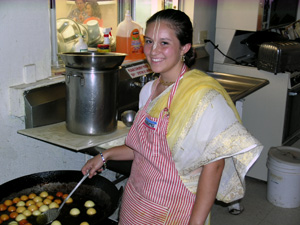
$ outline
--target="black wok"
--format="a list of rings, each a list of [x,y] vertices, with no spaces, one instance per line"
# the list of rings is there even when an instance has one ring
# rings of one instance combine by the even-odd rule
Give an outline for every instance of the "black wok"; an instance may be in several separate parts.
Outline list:
[[[120,193],[114,184],[105,178],[100,176],[96,176],[91,179],[86,179],[76,191],[72,197],[74,201],[72,204],[66,205],[62,209],[61,214],[57,219],[65,225],[69,224],[72,225],[79,224],[84,221],[88,222],[91,225],[107,224],[106,222],[108,217],[117,209],[120,197]],[[38,194],[45,190],[50,194],[54,195],[59,191],[65,193],[70,193],[75,186],[82,177],[81,171],[76,171],[66,170],[64,171],[52,171],[33,174],[21,177],[0,185],[0,203],[3,203],[6,199],[11,199],[32,193]],[[88,216],[83,203],[88,200],[95,201],[97,214],[94,216]],[[79,216],[75,217],[70,215],[69,211],[73,208],[79,208],[81,212]],[[27,219],[34,224],[34,215]],[[0,214],[4,214],[1,211]],[[10,219],[7,223],[11,221]]]

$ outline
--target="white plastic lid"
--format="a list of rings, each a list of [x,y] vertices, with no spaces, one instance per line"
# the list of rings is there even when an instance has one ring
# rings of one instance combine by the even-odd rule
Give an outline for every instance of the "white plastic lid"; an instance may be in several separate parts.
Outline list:
[[[280,163],[288,164],[294,166],[299,166],[300,168],[300,149],[292,147],[286,146],[282,146],[278,147],[272,147],[269,151],[268,156]]]

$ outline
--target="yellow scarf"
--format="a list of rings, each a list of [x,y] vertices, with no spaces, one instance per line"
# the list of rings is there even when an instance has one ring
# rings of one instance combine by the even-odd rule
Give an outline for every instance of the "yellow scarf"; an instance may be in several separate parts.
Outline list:
[[[224,96],[228,104],[234,112],[238,120],[241,121],[238,113],[233,102],[228,94],[224,88],[213,78],[209,76],[205,73],[201,71],[197,70],[192,70],[187,72],[183,75],[183,79],[181,79],[174,97],[171,103],[170,110],[169,108],[170,114],[169,123],[168,127],[167,138],[170,149],[172,149],[177,139],[192,116],[198,108],[200,102],[203,97],[209,91],[213,89],[217,91]],[[150,116],[155,117],[159,117],[160,112],[166,107],[170,91],[169,92],[160,97],[152,108],[149,112]]]

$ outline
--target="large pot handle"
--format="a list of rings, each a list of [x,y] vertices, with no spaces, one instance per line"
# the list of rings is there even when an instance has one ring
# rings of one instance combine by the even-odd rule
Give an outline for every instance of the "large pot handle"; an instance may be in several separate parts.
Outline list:
[[[80,82],[81,86],[84,86],[85,84],[85,79],[82,73],[75,74],[75,72],[73,75],[72,71],[70,71],[66,74],[67,78],[67,83],[71,82],[70,81],[70,77],[72,76],[73,77],[80,77]]]

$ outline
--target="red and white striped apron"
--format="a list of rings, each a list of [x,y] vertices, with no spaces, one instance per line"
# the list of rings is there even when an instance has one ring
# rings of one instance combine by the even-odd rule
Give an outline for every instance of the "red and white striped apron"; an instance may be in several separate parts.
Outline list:
[[[166,136],[169,118],[169,109],[174,95],[177,89],[180,79],[186,70],[185,64],[182,70],[180,76],[175,83],[171,91],[168,101],[167,107],[160,113],[159,118],[154,118],[148,115],[146,111],[152,97],[152,93],[145,106],[138,113],[126,139],[126,144],[134,150],[134,160],[132,166],[130,179],[129,177],[123,196],[119,224],[133,225],[150,224],[188,224],[192,209],[195,199],[195,195],[190,192],[184,185],[179,176],[168,145]]]

